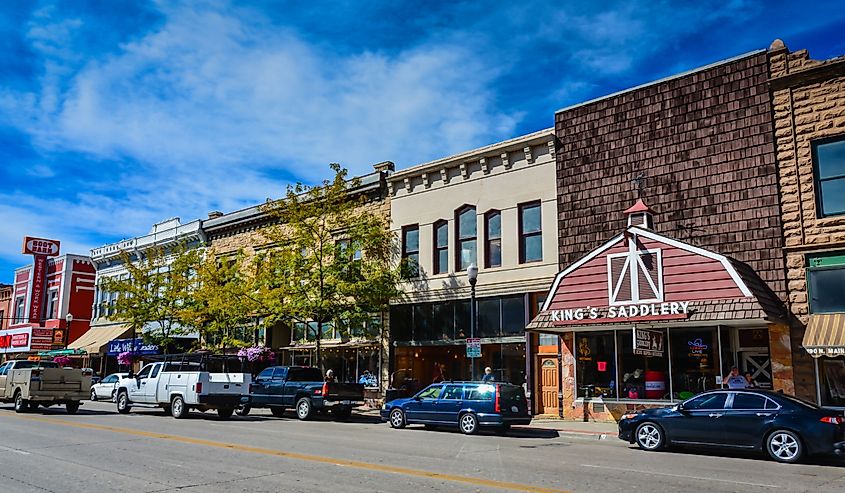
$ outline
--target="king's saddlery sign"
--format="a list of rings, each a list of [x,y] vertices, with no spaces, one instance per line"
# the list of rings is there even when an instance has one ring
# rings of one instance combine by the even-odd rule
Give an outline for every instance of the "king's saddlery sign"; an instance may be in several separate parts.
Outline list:
[[[578,323],[606,323],[615,321],[685,319],[689,317],[689,301],[682,301],[678,302],[646,303],[623,306],[595,307],[589,306],[581,308],[549,310],[551,321],[556,325],[564,325]]]

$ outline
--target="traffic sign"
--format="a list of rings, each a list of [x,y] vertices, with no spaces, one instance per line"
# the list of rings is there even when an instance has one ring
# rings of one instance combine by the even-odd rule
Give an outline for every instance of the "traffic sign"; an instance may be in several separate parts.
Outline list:
[[[466,356],[469,358],[481,358],[481,338],[466,338]]]

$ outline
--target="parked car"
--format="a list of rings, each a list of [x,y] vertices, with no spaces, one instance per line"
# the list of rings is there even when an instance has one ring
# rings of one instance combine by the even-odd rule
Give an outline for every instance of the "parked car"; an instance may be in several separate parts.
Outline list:
[[[185,417],[191,409],[206,411],[214,408],[222,419],[229,419],[244,397],[248,398],[249,385],[251,378],[249,373],[231,371],[240,368],[240,363],[236,358],[199,353],[195,354],[165,356],[163,361],[146,364],[137,374],[131,374],[119,380],[115,399],[119,413],[128,414],[133,406],[162,408],[176,419]]]
[[[334,416],[343,419],[350,417],[353,407],[364,403],[364,384],[329,382],[323,381],[322,373],[318,368],[275,366],[262,370],[250,386],[249,399],[244,402],[238,412],[241,416],[248,414],[251,408],[269,408],[274,416],[281,417],[287,408],[295,408],[296,416],[301,420],[309,419],[318,411],[331,410]]]
[[[457,426],[462,433],[474,434],[481,428],[492,428],[504,433],[508,431],[512,425],[528,425],[531,421],[524,389],[520,386],[504,383],[452,382],[444,382],[430,385],[410,398],[396,399],[385,404],[380,412],[382,421],[386,421],[394,428],[402,428],[409,424],[440,425]]]
[[[663,449],[673,445],[702,446],[736,450],[741,449],[764,451],[776,461],[790,463],[798,462],[807,455],[842,453],[845,449],[845,418],[841,411],[833,411],[779,392],[749,389],[745,390],[717,390],[700,394],[672,407],[649,409],[624,415],[619,422],[619,438],[638,445],[642,449],[651,451]]]
[[[56,362],[20,360],[13,360],[0,365],[0,402],[14,402],[14,408],[16,412],[34,411],[40,405],[46,407],[53,405],[65,405],[68,414],[74,414],[78,411],[81,401],[88,398],[88,390],[91,385],[91,373],[80,369],[70,368],[59,368]]]
[[[114,400],[117,385],[120,379],[128,377],[128,373],[114,373],[107,376],[98,382],[92,382],[90,399],[93,401],[100,399]]]

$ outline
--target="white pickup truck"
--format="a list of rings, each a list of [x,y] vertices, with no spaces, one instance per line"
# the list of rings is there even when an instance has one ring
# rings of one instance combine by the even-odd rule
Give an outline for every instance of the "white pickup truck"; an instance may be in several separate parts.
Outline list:
[[[211,409],[216,409],[219,416],[224,419],[229,418],[244,399],[249,400],[250,374],[226,371],[216,372],[207,371],[210,365],[230,369],[220,362],[224,359],[208,355],[185,357],[181,355],[166,356],[164,361],[147,364],[136,374],[119,379],[115,395],[118,413],[128,414],[133,406],[162,408],[176,419],[185,417],[191,409],[196,409],[204,412]],[[240,364],[235,358],[228,366],[232,369],[239,368]]]
[[[75,414],[79,409],[80,401],[88,399],[91,385],[92,372],[71,368],[60,368],[56,363],[48,361],[13,360],[0,365],[0,399],[4,402],[14,402],[15,412],[34,411],[40,405],[45,407],[62,403],[69,414]]]

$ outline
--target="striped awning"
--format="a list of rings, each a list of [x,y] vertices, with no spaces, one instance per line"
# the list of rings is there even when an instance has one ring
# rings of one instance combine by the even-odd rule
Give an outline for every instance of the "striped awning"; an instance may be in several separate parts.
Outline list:
[[[815,314],[811,315],[807,326],[802,345],[812,357],[829,356],[845,356],[845,313],[830,313],[828,314]]]

